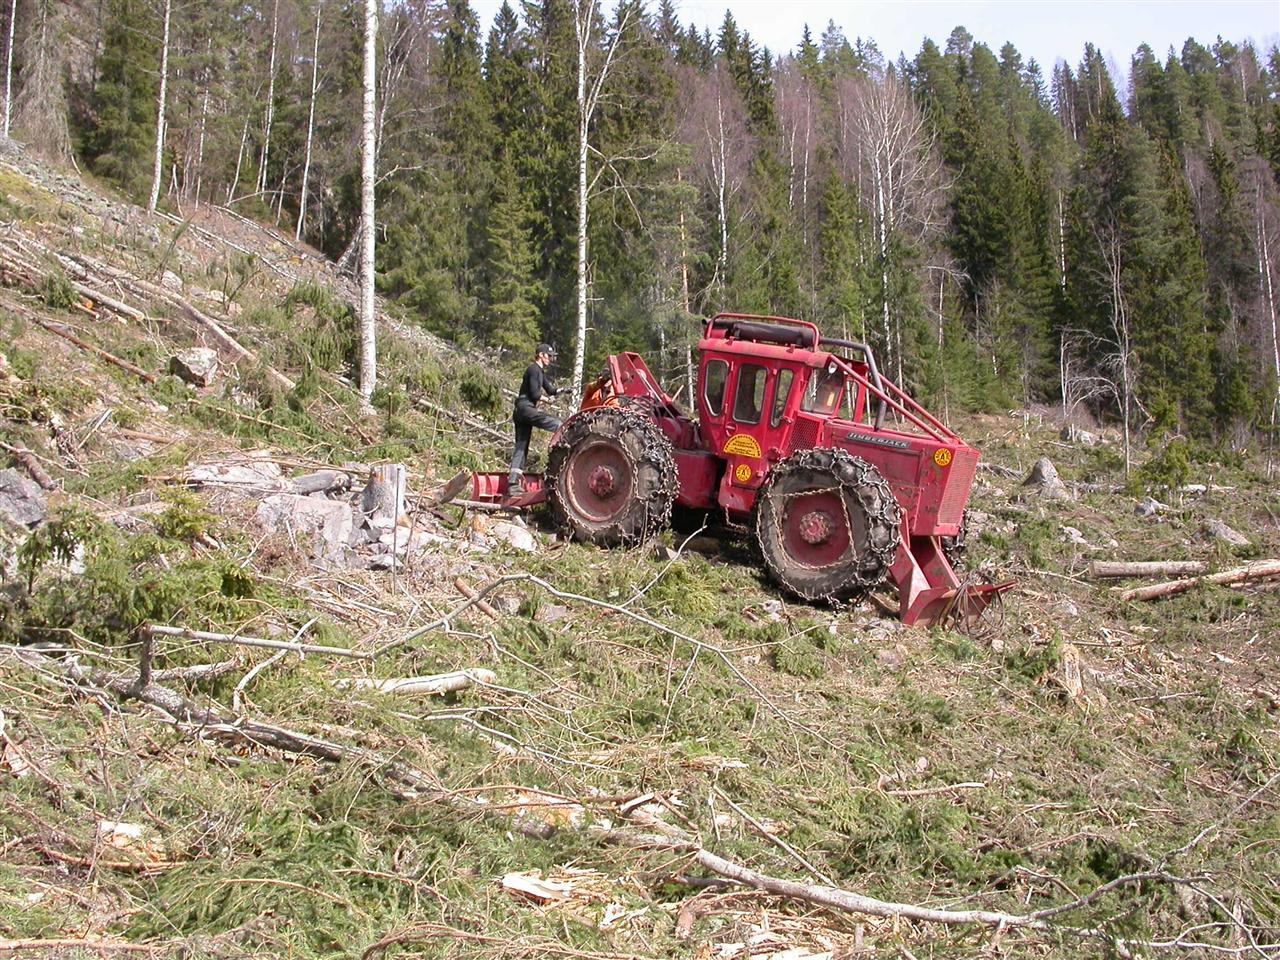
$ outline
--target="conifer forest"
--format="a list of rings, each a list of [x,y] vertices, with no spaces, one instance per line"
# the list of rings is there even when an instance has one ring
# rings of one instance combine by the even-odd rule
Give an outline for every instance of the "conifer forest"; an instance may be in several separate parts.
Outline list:
[[[925,402],[948,412],[1039,404],[1089,412],[1123,429],[1128,443],[1178,436],[1228,445],[1268,436],[1277,421],[1280,207],[1280,52],[1220,38],[1187,39],[1180,49],[1139,48],[1118,68],[1091,45],[1053,67],[974,37],[961,26],[896,62],[833,25],[802,28],[791,50],[767,51],[726,15],[715,33],[683,24],[671,1],[532,0],[502,7],[486,35],[467,0],[403,0],[379,11],[376,86],[377,288],[408,318],[459,341],[524,355],[540,337],[561,346],[562,367],[580,344],[588,374],[609,351],[642,350],[673,391],[689,381],[685,352],[701,331],[697,318],[725,310],[809,317],[838,334],[873,343],[887,372]],[[292,234],[354,270],[359,251],[364,6],[347,0],[261,0],[176,4],[169,0],[10,0],[4,122],[16,138],[144,201],[178,211],[212,201]]]

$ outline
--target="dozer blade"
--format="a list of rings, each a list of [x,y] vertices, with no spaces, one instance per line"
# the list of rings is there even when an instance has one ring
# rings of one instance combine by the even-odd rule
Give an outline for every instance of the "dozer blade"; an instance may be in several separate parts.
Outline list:
[[[941,587],[924,589],[916,594],[909,605],[900,608],[900,618],[905,625],[938,626],[954,626],[965,632],[977,624],[990,604],[1017,584],[1014,580],[999,584],[982,584],[959,588]]]
[[[547,497],[544,477],[539,474],[523,474],[523,489],[512,497],[508,487],[508,476],[504,473],[477,473],[472,476],[472,500],[515,509],[524,509],[545,502]]]
[[[899,617],[905,625],[952,626],[968,631],[976,625],[992,602],[1016,585],[1014,581],[998,584],[966,584],[961,582],[943,552],[939,538],[935,536],[911,536],[904,517],[900,544],[890,575],[899,590]]]

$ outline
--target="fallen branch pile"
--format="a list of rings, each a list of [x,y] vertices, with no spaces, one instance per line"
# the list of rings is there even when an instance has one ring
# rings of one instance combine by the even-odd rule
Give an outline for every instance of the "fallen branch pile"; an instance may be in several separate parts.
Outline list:
[[[83,254],[67,254],[55,252],[28,238],[16,240],[16,245],[0,244],[0,267],[4,268],[5,279],[37,293],[51,274],[39,266],[39,261],[56,262],[66,273],[70,287],[93,304],[98,304],[123,317],[140,322],[148,320],[147,312],[121,299],[126,293],[142,301],[159,301],[173,308],[190,321],[200,327],[237,360],[258,361],[258,354],[243,345],[228,333],[219,322],[174,291],[136,276],[129,272]],[[273,368],[268,368],[268,374],[285,389],[293,389],[295,382]],[[113,285],[121,291],[121,296],[108,295],[102,288]],[[110,361],[120,365],[125,362],[107,356]],[[48,330],[47,323],[37,321]],[[136,367],[131,372],[140,373]]]
[[[1121,876],[1069,902],[1023,914],[981,909],[953,910],[885,900],[830,885],[814,885],[769,875],[713,853],[696,837],[653,816],[629,798],[611,797],[594,801],[612,806],[626,826],[614,826],[602,821],[586,828],[598,840],[635,849],[663,849],[685,854],[704,869],[730,882],[758,889],[775,896],[851,914],[952,926],[973,926],[1061,933],[1110,943],[1120,956],[1133,957],[1133,950],[1152,944],[1120,939],[1102,929],[1090,927],[1059,927],[1050,920],[1087,907],[1119,888],[1153,882],[1197,888],[1204,878],[1176,876],[1158,865],[1157,869]],[[173,690],[152,682],[145,659],[140,676],[130,677],[83,666],[74,659],[58,660],[29,648],[8,648],[6,652],[30,668],[65,679],[72,687],[97,696],[107,692],[155,707],[189,734],[227,744],[265,747],[330,763],[355,762],[382,780],[395,796],[443,803],[467,815],[501,819],[504,827],[544,839],[556,828],[536,819],[510,817],[502,805],[491,805],[458,791],[452,791],[423,770],[373,750],[338,743],[200,705]],[[1257,947],[1260,956],[1271,955],[1273,944]],[[1188,949],[1204,948],[1205,944],[1185,943]],[[0,948],[22,941],[0,941]],[[1192,847],[1194,841],[1165,861]],[[554,798],[554,806],[565,798]]]

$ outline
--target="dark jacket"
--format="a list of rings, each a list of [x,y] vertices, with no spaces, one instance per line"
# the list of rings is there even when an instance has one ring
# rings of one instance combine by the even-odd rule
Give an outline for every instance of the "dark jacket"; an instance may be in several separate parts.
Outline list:
[[[562,388],[558,388],[548,380],[540,363],[534,362],[527,368],[522,381],[519,393],[515,402],[515,419],[527,418],[536,411],[538,403],[544,394],[557,397]]]

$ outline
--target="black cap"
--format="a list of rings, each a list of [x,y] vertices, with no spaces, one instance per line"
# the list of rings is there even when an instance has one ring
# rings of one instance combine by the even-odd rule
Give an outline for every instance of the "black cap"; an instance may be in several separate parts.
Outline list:
[[[535,352],[535,356],[538,355],[545,354],[552,358],[557,357],[557,352],[554,346],[546,343],[540,343]]]

